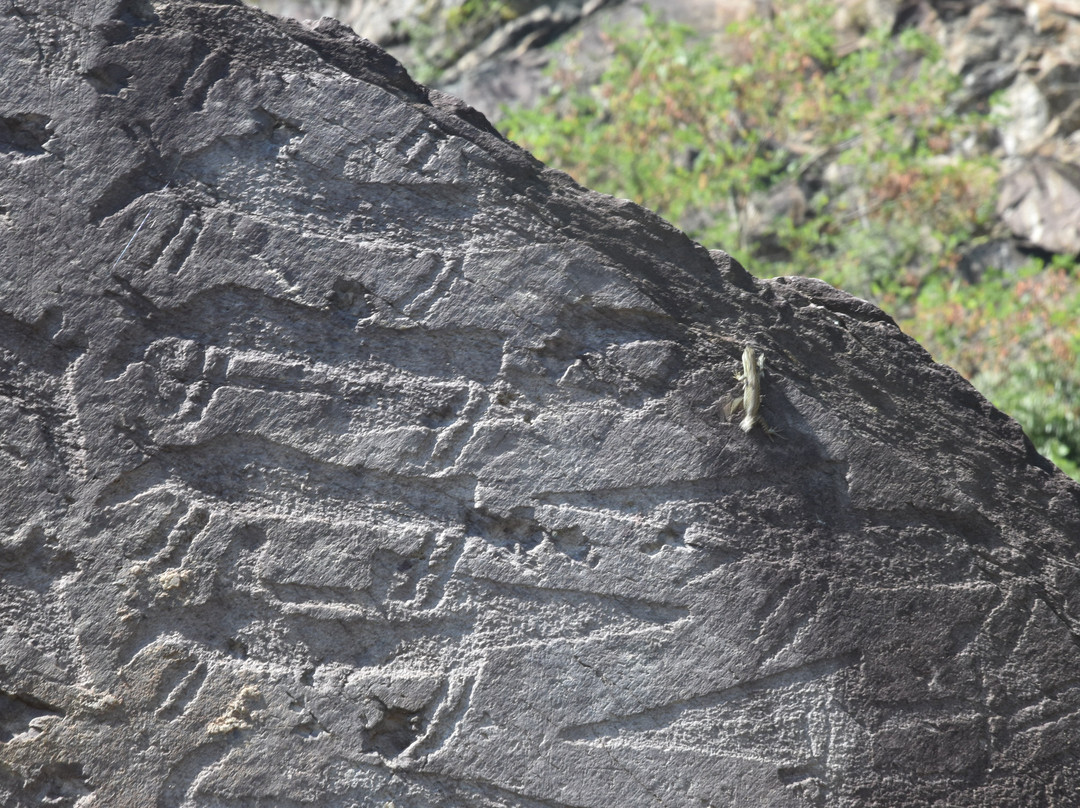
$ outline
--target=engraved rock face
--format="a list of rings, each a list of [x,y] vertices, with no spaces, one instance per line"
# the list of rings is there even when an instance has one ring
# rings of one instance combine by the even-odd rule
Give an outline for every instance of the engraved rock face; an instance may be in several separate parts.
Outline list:
[[[633,806],[1071,806],[1080,790],[1080,489],[1034,453],[1018,427],[918,347],[876,308],[807,278],[756,281],[722,252],[709,253],[642,208],[586,191],[503,140],[470,108],[418,86],[380,50],[329,21],[307,28],[232,4],[173,0],[18,0],[0,14],[0,457],[0,802],[6,806]],[[761,417],[779,434],[744,433],[724,413],[746,344],[763,356]]]

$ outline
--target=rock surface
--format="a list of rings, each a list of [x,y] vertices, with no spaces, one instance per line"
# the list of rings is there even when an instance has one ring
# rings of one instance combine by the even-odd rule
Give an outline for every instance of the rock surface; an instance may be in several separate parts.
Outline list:
[[[1030,243],[1056,253],[1080,255],[1080,165],[1060,162],[1045,158],[1036,157],[1020,161],[1014,170],[1002,179],[1001,194],[997,203],[999,214],[1013,232]]]
[[[708,253],[644,209],[583,190],[503,140],[468,106],[415,84],[389,56],[334,22],[304,28],[234,4],[170,0],[20,0],[0,11],[0,457],[0,803],[6,806],[723,806],[1073,806],[1080,783],[1080,489],[1032,451],[1017,425],[993,409],[953,371],[935,364],[880,311],[808,278],[756,282],[722,252]],[[745,344],[765,354],[763,417],[780,435],[741,431],[723,412]]]

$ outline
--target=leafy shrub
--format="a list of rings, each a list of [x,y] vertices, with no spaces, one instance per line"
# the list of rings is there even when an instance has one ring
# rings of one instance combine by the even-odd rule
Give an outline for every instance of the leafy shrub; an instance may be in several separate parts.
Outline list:
[[[1071,476],[1080,480],[1080,368],[1075,360],[1080,353],[1080,290],[1070,261],[1048,265],[1035,258],[1011,278],[1000,271],[987,273],[977,285],[937,275],[921,288],[910,318],[900,323],[906,330],[917,335],[935,356],[958,369],[997,406],[1017,418],[1038,450]]]
[[[516,3],[512,0],[461,0],[456,4],[428,3],[419,13],[408,20],[402,32],[411,44],[411,72],[420,83],[434,83],[441,73],[450,67],[472,47],[497,29],[499,25],[517,17],[528,4]]]

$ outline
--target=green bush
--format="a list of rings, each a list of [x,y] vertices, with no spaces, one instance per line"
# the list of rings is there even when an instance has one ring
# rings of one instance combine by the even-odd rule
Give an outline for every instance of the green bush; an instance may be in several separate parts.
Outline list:
[[[410,71],[420,83],[433,83],[473,46],[482,41],[502,24],[519,16],[520,8],[527,8],[529,4],[507,0],[463,0],[447,8],[438,3],[429,3],[405,23],[403,32],[410,43],[411,64]]]
[[[976,286],[958,283],[955,268],[964,250],[995,234],[996,162],[977,147],[993,126],[984,114],[952,112],[949,102],[959,80],[947,72],[935,41],[911,29],[894,38],[886,30],[870,33],[857,45],[842,42],[831,21],[835,6],[821,1],[794,5],[773,20],[756,19],[731,27],[723,39],[703,37],[687,27],[647,16],[647,35],[617,29],[610,34],[614,55],[599,84],[577,87],[567,70],[548,99],[535,109],[506,111],[500,124],[505,134],[589,187],[633,200],[660,213],[709,247],[723,247],[759,273],[815,275],[887,309],[936,356],[964,372],[993,402],[1018,418],[1041,451],[1075,477],[1080,456],[1080,423],[1077,412],[1080,291],[1072,269],[1032,267],[1010,282],[999,272]],[[1040,314],[1032,315],[1032,294],[1037,295]]]
[[[1049,265],[1036,259],[1011,277],[999,271],[988,272],[977,285],[938,275],[922,286],[909,318],[901,321],[902,328],[917,336],[936,358],[957,368],[998,407],[1018,419],[1038,450],[1071,476],[1080,480],[1080,367],[1075,360],[1080,353],[1080,289],[1072,262],[1064,261]]]

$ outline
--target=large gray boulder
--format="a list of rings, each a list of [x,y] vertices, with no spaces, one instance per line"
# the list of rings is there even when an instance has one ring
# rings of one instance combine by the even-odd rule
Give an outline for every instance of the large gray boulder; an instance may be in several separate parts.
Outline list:
[[[1034,452],[1018,427],[907,337],[880,310],[807,278],[756,281],[722,252],[709,253],[642,208],[584,190],[503,140],[464,104],[416,85],[393,59],[332,21],[305,28],[234,4],[172,0],[19,0],[0,11],[0,706],[0,804],[7,806],[531,806],[1076,806],[1080,774],[1080,489]],[[743,432],[724,404],[744,391],[735,374],[747,344],[764,354],[762,425]]]
[[[1001,193],[997,204],[999,215],[1015,234],[1030,244],[1055,252],[1080,256],[1080,164],[1064,163],[1050,159],[1035,157],[1011,161],[1013,168],[1002,180]]]

